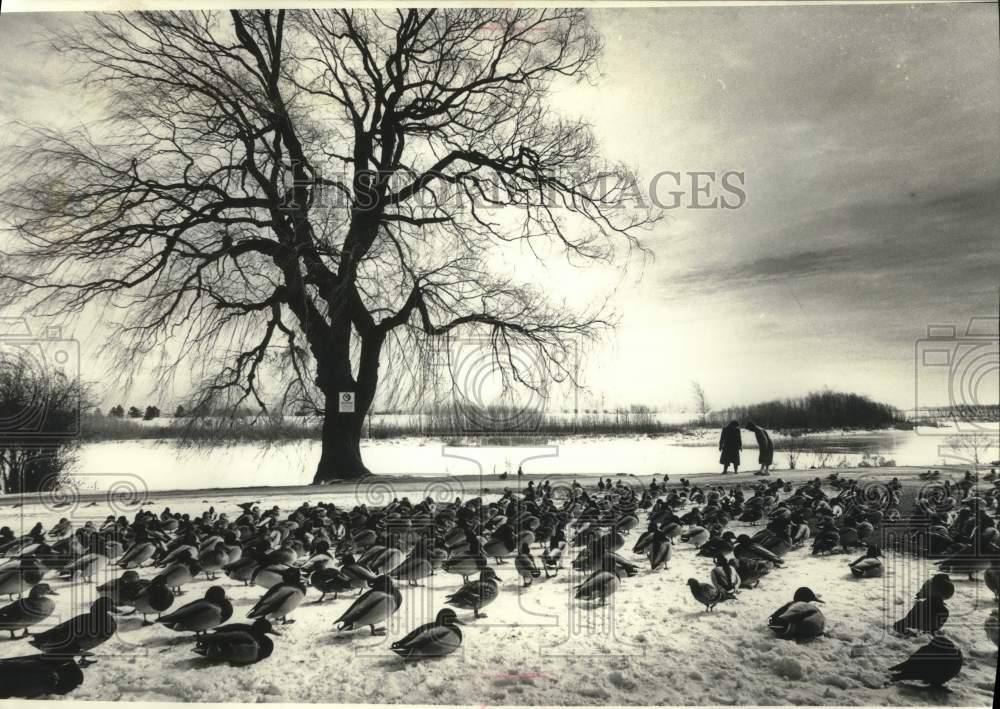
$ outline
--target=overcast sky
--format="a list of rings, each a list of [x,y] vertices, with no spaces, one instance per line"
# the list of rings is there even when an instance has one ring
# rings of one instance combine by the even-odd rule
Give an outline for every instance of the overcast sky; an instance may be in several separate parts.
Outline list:
[[[914,346],[931,324],[965,326],[970,317],[993,315],[995,328],[1000,268],[1000,67],[997,7],[989,4],[903,6],[720,7],[608,10],[593,15],[607,43],[596,84],[563,88],[552,98],[557,109],[592,121],[607,157],[631,164],[646,181],[661,171],[743,171],[747,203],[738,210],[677,208],[647,238],[656,260],[623,281],[615,301],[621,325],[588,367],[587,383],[611,402],[687,405],[692,380],[700,381],[715,405],[799,394],[822,387],[858,391],[906,408],[914,404]],[[84,103],[75,86],[61,86],[59,60],[34,45],[39,16],[0,16],[0,43],[8,54],[0,73],[0,110],[9,118],[65,123],[74,120]],[[594,272],[587,283],[578,280],[569,288],[589,296],[616,281],[614,274]],[[100,333],[88,327],[76,333],[85,354],[96,349]],[[980,393],[997,387],[995,368]]]

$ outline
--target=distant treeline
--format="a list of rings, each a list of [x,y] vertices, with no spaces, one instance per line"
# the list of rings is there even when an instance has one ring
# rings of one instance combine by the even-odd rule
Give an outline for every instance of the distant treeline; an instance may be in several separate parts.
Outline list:
[[[816,430],[837,428],[852,429],[870,429],[906,425],[906,419],[898,409],[887,404],[877,402],[858,394],[827,391],[810,393],[802,397],[776,400],[710,412],[708,419],[712,424],[723,425],[731,420],[739,421],[741,425],[751,421],[766,428],[787,430],[794,429]]]
[[[652,408],[639,404],[603,411],[548,413],[537,409],[497,406],[443,407],[434,411],[406,414],[388,415],[376,413],[366,418],[362,431],[362,438],[387,439],[410,436],[423,436],[453,440],[475,437],[484,441],[512,437],[520,438],[613,435],[657,435],[681,432],[683,427],[662,422]],[[214,416],[202,417],[189,416],[177,417],[157,425],[144,425],[135,418],[91,414],[81,417],[81,438],[86,441],[153,439],[183,440],[191,443],[276,442],[300,440],[319,440],[321,436],[321,420],[317,417]]]

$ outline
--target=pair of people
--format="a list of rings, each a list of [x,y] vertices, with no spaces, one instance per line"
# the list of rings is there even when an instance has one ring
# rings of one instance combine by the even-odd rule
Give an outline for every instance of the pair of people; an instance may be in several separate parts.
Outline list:
[[[728,474],[730,465],[733,466],[733,474],[738,473],[742,444],[740,426],[738,422],[734,420],[722,429],[719,443],[720,457],[720,462],[723,466],[722,474]],[[754,433],[759,450],[758,461],[761,468],[754,474],[764,476],[769,474],[771,465],[773,464],[774,448],[771,438],[767,431],[752,422],[748,422],[744,428]]]

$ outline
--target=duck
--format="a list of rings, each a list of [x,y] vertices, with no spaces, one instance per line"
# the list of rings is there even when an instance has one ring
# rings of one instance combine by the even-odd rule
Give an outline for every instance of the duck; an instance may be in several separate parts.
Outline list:
[[[801,587],[795,591],[792,601],[786,604],[774,612],[768,620],[768,626],[777,636],[786,639],[802,640],[817,637],[822,634],[825,628],[825,618],[823,614],[815,604],[825,602],[808,587]]]
[[[37,559],[32,556],[24,556],[17,565],[0,571],[0,595],[7,595],[9,600],[13,600],[15,596],[19,597],[42,580],[45,571],[39,563]]]
[[[936,595],[930,594],[924,598],[918,598],[908,613],[904,617],[893,624],[893,630],[898,634],[921,633],[935,634],[942,628],[949,618],[949,611],[943,599]]]
[[[372,635],[386,635],[386,628],[376,628],[377,624],[386,622],[393,614],[397,612],[402,602],[402,596],[390,577],[382,575],[369,582],[370,589],[354,601],[350,607],[335,621],[340,632],[356,630],[361,627],[368,626]]]
[[[88,612],[74,617],[31,638],[30,644],[48,655],[70,657],[79,655],[81,666],[91,664],[86,658],[92,655],[91,651],[111,638],[117,630],[117,623],[111,614],[114,609],[114,604],[108,597],[102,596],[93,602]]]
[[[43,698],[50,695],[64,695],[82,685],[84,677],[81,667],[72,659],[38,654],[0,660],[0,699],[20,698],[25,699]]]
[[[668,568],[672,555],[672,549],[673,545],[670,536],[662,529],[658,528],[653,534],[646,550],[648,559],[650,563],[650,571],[656,571]]]
[[[182,587],[187,584],[193,581],[195,577],[200,571],[200,566],[197,561],[192,558],[189,553],[185,553],[182,559],[168,566],[159,574],[153,578],[162,580],[176,595],[183,595]]]
[[[495,601],[499,592],[499,580],[494,570],[488,567],[481,572],[479,579],[471,581],[465,584],[446,598],[446,604],[463,609],[473,609],[475,619],[486,617],[486,614],[480,613],[481,609]]]
[[[241,581],[246,586],[250,585],[252,577],[260,565],[258,560],[252,556],[248,555],[241,555],[239,558],[231,562],[222,568],[223,573],[229,578],[235,581]]]
[[[226,544],[224,540],[218,539],[212,547],[204,551],[199,555],[198,560],[199,565],[208,580],[216,580],[218,572],[224,569],[230,562],[229,556],[226,550]]]
[[[431,575],[434,569],[431,559],[432,551],[421,540],[409,556],[389,572],[390,577],[397,581],[405,581],[411,586],[423,586],[419,581]]]
[[[716,605],[722,601],[727,600],[725,596],[720,590],[710,583],[699,582],[697,579],[689,578],[687,582],[692,595],[696,601],[704,605],[707,611],[713,610]]]
[[[260,617],[250,626],[235,624],[221,627],[210,633],[197,638],[193,651],[210,661],[220,663],[224,662],[236,666],[244,666],[254,664],[269,657],[273,653],[274,643],[268,635],[280,635],[266,618]]]
[[[306,594],[306,588],[301,579],[301,574],[298,568],[290,567],[284,571],[281,583],[272,586],[267,592],[251,609],[248,613],[248,617],[253,618],[264,617],[280,620],[282,624],[294,623],[286,617],[301,604]]]
[[[530,551],[530,547],[527,543],[523,543],[519,553],[515,560],[515,569],[524,581],[523,586],[526,587],[531,586],[532,580],[540,577],[541,573]]]
[[[156,544],[145,539],[144,535],[130,547],[118,558],[116,565],[124,569],[132,569],[140,567],[143,564],[153,558],[157,550]]]
[[[915,596],[916,599],[925,599],[935,596],[945,600],[949,600],[955,595],[955,586],[948,573],[937,573],[926,581],[922,585]]]
[[[97,592],[102,595],[109,597],[116,606],[121,605],[130,605],[129,601],[134,594],[138,591],[142,582],[138,573],[134,570],[127,570],[120,577],[111,580],[97,587]]]
[[[142,626],[154,625],[147,619],[147,615],[156,613],[158,617],[172,606],[175,598],[174,594],[162,579],[154,579],[152,580],[143,580],[128,604],[132,606],[134,610],[143,616]]]
[[[918,681],[934,687],[941,687],[960,673],[964,659],[961,651],[949,638],[942,636],[936,636],[926,645],[920,648],[904,661],[889,668],[890,682],[909,681]]]
[[[607,598],[614,594],[620,586],[621,579],[618,571],[612,568],[611,570],[596,570],[582,583],[576,587],[575,598],[587,601],[599,600],[600,605],[605,605]]]
[[[468,583],[470,578],[474,574],[478,574],[487,567],[488,560],[482,549],[480,541],[475,535],[470,533],[467,540],[468,546],[466,550],[451,556],[443,563],[442,567],[445,572],[461,575],[464,583]]]
[[[680,535],[680,541],[691,544],[695,547],[701,547],[709,541],[711,535],[707,529],[701,526],[692,526],[684,533]]]
[[[542,565],[547,578],[558,575],[558,571],[562,568],[562,560],[567,544],[564,532],[560,529],[550,540],[549,544],[544,550],[542,554]]]
[[[271,565],[260,564],[253,572],[250,580],[252,584],[264,589],[268,590],[282,582],[286,571],[293,567],[283,564],[269,564]]]
[[[227,597],[223,588],[219,586],[212,586],[206,592],[204,598],[188,603],[178,608],[169,614],[160,616],[157,621],[172,630],[179,631],[194,631],[196,635],[201,635],[227,621],[233,615],[233,606]]]
[[[754,543],[747,535],[743,534],[738,537],[733,551],[734,555],[737,559],[755,559],[767,562],[775,566],[780,566],[784,563],[782,559],[774,553],[758,544]]]
[[[447,608],[440,610],[433,622],[422,625],[391,645],[390,649],[406,661],[413,661],[428,658],[442,657],[454,652],[461,646],[463,637],[458,625],[462,624],[454,610]]]
[[[766,562],[757,559],[745,558],[743,559],[736,559],[736,569],[740,576],[742,588],[751,589],[757,588],[762,577],[767,575],[771,569],[770,565]]]
[[[22,598],[0,609],[0,631],[7,630],[10,634],[11,639],[15,638],[15,631],[23,630],[22,638],[27,636],[29,627],[42,622],[52,615],[56,604],[47,596],[55,596],[59,595],[46,583],[39,583],[32,587],[27,598]]]
[[[741,583],[741,579],[734,560],[730,561],[724,556],[721,555],[716,557],[715,562],[716,565],[711,572],[711,580],[713,585],[723,594],[728,598],[734,598],[739,592]]]
[[[484,545],[483,550],[487,557],[495,559],[497,564],[506,564],[504,558],[513,555],[519,547],[517,543],[517,539],[512,526],[504,523]]]
[[[344,575],[350,579],[353,588],[359,589],[359,596],[365,592],[365,588],[369,586],[371,582],[378,578],[378,575],[373,572],[369,567],[357,562],[352,554],[349,553],[342,556],[342,564],[340,570]]]
[[[327,561],[323,560],[313,563],[313,570],[309,576],[309,584],[322,594],[316,603],[322,603],[328,594],[332,594],[335,601],[340,593],[345,593],[353,589],[352,581],[341,570],[329,566]]]
[[[869,544],[865,554],[849,564],[849,568],[853,576],[858,579],[867,578],[881,578],[884,574],[884,564],[881,558],[882,554],[881,550],[878,546]]]

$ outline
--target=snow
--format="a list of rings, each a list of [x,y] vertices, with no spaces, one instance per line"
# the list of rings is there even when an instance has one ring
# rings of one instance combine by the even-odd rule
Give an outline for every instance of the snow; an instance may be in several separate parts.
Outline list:
[[[764,577],[759,586],[707,613],[694,601],[685,583],[689,576],[707,581],[713,561],[696,556],[692,546],[678,542],[669,569],[652,574],[645,559],[630,553],[642,523],[620,553],[643,566],[638,576],[626,579],[606,607],[587,605],[573,599],[573,586],[585,576],[563,570],[553,579],[542,578],[523,589],[511,562],[498,567],[502,591],[484,619],[473,621],[471,612],[459,611],[464,641],[460,651],[446,658],[407,665],[388,650],[391,643],[419,624],[431,621],[446,597],[461,584],[461,578],[438,571],[423,589],[401,586],[403,605],[391,620],[387,637],[333,631],[334,620],[353,601],[349,596],[316,604],[319,594],[311,588],[305,603],[291,615],[297,622],[283,627],[272,657],[250,667],[211,666],[192,652],[189,636],[158,626],[142,628],[140,617],[120,616],[119,634],[98,650],[98,663],[85,670],[85,683],[66,698],[117,701],[156,700],[518,705],[642,704],[855,705],[991,705],[997,653],[983,632],[983,622],[995,603],[983,584],[957,578],[945,632],[965,652],[966,666],[944,693],[909,685],[887,685],[884,670],[928,642],[926,637],[899,637],[884,628],[903,614],[918,586],[935,570],[930,563],[886,552],[886,577],[856,581],[846,565],[855,555],[811,556],[808,549],[790,551],[785,566]],[[803,643],[779,640],[768,631],[765,619],[803,584],[823,595],[827,636]],[[276,489],[155,495],[151,508],[197,513],[211,504],[232,514],[238,501],[259,500],[262,507],[297,505],[306,493]],[[34,503],[13,509],[8,499],[0,503],[0,523],[27,530],[38,519],[50,525],[63,516],[101,520],[110,511],[105,501],[91,507],[84,497],[74,508],[47,510]],[[60,594],[54,623],[88,607],[97,585],[121,573],[106,568],[90,584],[48,580]],[[232,622],[240,621],[264,591],[225,579],[210,582],[201,577],[174,605],[200,597],[213,582],[224,586],[236,609]],[[350,505],[359,493],[349,486],[311,491],[314,497]],[[0,657],[32,653],[25,640],[0,640]],[[421,490],[423,483],[398,484],[398,494]],[[884,473],[913,479],[919,471],[894,469]],[[734,532],[755,530],[734,521]],[[115,514],[134,514],[134,509],[115,509]]]
[[[362,440],[363,457],[371,471],[387,475],[482,477],[489,479],[505,471],[513,474],[521,464],[526,472],[549,475],[571,472],[580,476],[629,474],[642,475],[688,475],[718,472],[718,429],[699,429],[663,436],[619,436],[573,437],[539,441],[523,446],[477,446],[473,440],[462,446],[445,445],[441,440],[424,438]],[[299,441],[273,444],[247,443],[224,446],[184,447],[171,440],[133,440],[82,444],[72,473],[80,490],[106,490],[114,486],[142,490],[187,489],[265,485],[305,485],[311,482],[320,453],[319,441]],[[831,432],[790,438],[775,434],[776,451],[775,470],[788,467],[788,449],[805,448],[808,442],[827,452],[825,456],[811,449],[798,452],[797,469],[860,463],[863,452],[882,455],[901,465],[969,465],[947,443],[954,429],[944,428],[917,431]],[[752,436],[745,432],[743,469],[756,469],[756,451]],[[211,480],[206,480],[205,470],[211,470]]]

